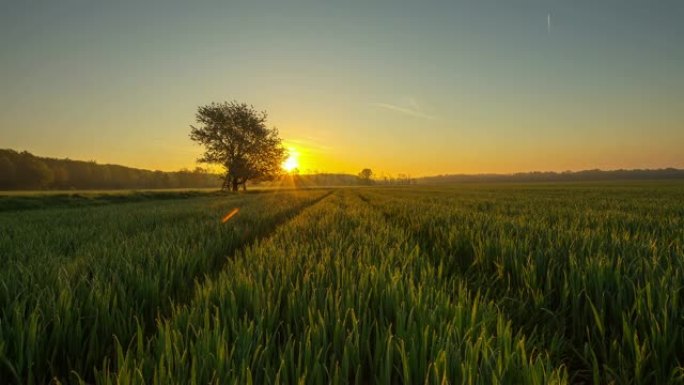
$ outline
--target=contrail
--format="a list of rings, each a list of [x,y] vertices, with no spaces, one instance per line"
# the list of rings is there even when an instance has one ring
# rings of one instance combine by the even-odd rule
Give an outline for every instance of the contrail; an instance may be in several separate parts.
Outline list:
[[[373,103],[370,105],[377,107],[383,108],[415,117],[431,120],[437,120],[434,116],[429,115],[415,109],[402,107],[391,104],[385,103]]]
[[[547,13],[547,33],[550,34],[551,32],[551,14],[549,13]]]

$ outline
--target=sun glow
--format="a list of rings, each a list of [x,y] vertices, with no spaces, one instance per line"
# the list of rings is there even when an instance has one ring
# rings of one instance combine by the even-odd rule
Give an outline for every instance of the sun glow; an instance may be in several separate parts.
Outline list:
[[[298,158],[299,154],[296,150],[291,148],[288,152],[289,152],[289,155],[287,159],[283,162],[282,167],[286,172],[291,172],[299,167],[299,165]]]

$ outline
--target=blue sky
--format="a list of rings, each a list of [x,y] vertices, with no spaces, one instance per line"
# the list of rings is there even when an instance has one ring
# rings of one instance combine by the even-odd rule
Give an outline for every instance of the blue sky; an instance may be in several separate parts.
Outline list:
[[[285,1],[269,2],[33,1],[4,1],[0,7],[0,88],[0,148],[26,149],[37,154],[168,170],[192,166],[201,150],[187,138],[198,105],[225,100],[245,101],[269,112],[271,124],[277,126],[289,146],[297,150],[303,170],[355,172],[364,167],[387,173],[431,174],[608,168],[684,167],[684,43],[684,1],[514,1],[422,2],[372,1],[327,2]]]

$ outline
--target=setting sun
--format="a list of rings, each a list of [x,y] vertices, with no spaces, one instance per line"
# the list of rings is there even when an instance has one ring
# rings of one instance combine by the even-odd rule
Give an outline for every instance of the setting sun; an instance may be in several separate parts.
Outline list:
[[[291,172],[299,167],[298,157],[299,155],[297,151],[293,149],[289,149],[289,155],[287,159],[283,162],[282,167],[285,171],[290,172]]]

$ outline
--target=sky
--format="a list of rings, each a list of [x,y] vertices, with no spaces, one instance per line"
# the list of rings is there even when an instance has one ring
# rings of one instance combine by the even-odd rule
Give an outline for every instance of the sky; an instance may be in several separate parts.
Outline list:
[[[278,127],[287,147],[297,153],[300,172],[356,172],[368,166],[379,176],[402,173],[417,176],[453,173],[499,173],[595,169],[684,167],[684,0],[646,1],[555,0],[503,1],[183,1],[0,0],[0,147],[31,151],[35,155],[96,161],[149,169],[172,170],[194,167],[202,149],[188,138],[198,105],[237,99],[269,113],[269,125]]]

